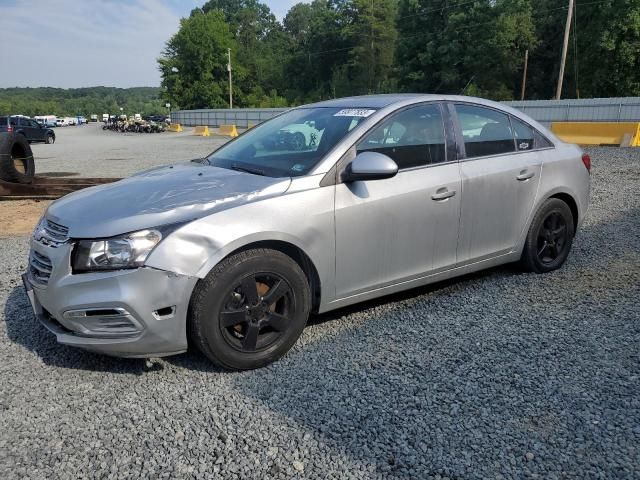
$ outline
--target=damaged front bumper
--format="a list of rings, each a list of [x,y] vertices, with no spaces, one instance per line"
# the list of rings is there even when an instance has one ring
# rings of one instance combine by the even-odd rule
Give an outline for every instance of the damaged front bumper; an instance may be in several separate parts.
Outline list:
[[[50,331],[55,334],[59,343],[69,345],[104,354],[125,357],[153,357],[170,355],[183,352],[187,350],[186,322],[189,299],[198,278],[146,267],[138,269],[72,274],[70,266],[71,245],[51,247],[32,240],[29,269],[22,278],[36,318]]]

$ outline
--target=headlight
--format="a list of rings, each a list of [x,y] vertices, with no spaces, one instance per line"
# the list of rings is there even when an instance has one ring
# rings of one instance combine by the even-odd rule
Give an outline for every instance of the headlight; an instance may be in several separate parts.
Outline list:
[[[73,261],[73,272],[84,272],[98,270],[114,270],[141,267],[153,249],[162,240],[162,233],[155,229],[148,229],[106,239],[90,240],[79,240],[74,250]]]

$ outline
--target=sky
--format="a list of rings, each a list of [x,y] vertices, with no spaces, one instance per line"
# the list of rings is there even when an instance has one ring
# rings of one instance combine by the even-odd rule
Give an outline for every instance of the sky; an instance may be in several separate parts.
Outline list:
[[[165,43],[178,30],[180,18],[187,16],[193,8],[201,6],[206,0],[55,0],[0,0],[0,31],[5,42],[0,51],[0,88],[46,86],[68,88],[95,86],[112,86],[125,88],[135,86],[160,86],[160,77],[156,61]],[[261,0],[268,5],[280,21],[292,5],[304,0]]]

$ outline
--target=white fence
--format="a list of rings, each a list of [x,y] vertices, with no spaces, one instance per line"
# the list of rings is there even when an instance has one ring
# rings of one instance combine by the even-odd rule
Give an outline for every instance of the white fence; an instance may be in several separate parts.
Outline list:
[[[584,99],[576,100],[545,100],[504,102],[507,104],[522,111],[541,123],[548,125],[554,121],[608,121],[612,122],[631,121],[640,121],[640,97],[624,97],[622,98]],[[174,111],[171,115],[173,122],[187,126],[206,125],[212,127],[229,124],[234,124],[240,128],[246,128],[250,125],[256,124],[268,119],[286,110],[285,108],[254,109],[207,109]]]

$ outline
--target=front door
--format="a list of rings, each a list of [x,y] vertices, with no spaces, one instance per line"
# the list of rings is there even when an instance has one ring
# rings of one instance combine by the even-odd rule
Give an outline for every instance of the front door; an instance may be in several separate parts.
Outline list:
[[[375,151],[391,157],[398,165],[399,173],[391,179],[340,183],[336,187],[335,207],[336,237],[336,298],[343,298],[447,269],[455,266],[461,191],[459,169],[455,158],[447,159],[446,138],[441,106],[435,102],[412,107],[395,114],[365,135],[356,147],[356,152]]]

